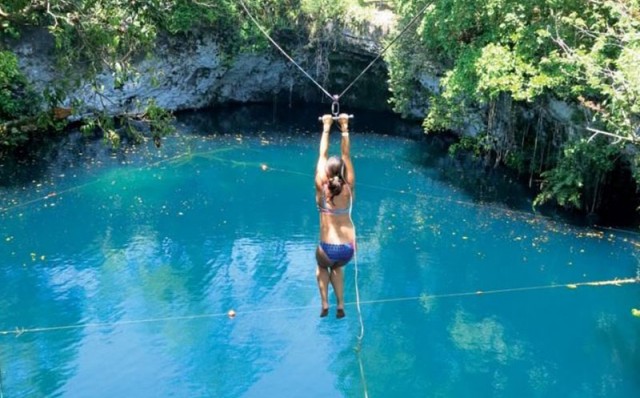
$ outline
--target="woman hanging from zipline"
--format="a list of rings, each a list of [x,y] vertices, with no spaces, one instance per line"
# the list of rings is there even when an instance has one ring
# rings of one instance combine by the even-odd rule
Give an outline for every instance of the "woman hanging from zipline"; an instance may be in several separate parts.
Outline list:
[[[350,156],[350,144],[348,126],[349,116],[341,113],[337,118],[341,134],[341,156],[328,156],[329,150],[329,136],[334,116],[325,114],[322,118],[323,128],[321,138],[315,178],[316,198],[320,217],[320,243],[316,250],[317,269],[316,274],[322,305],[320,316],[324,317],[328,315],[329,306],[328,299],[328,284],[332,285],[337,301],[336,317],[341,318],[345,317],[344,306],[344,275],[343,268],[353,257],[355,250],[355,230],[351,217],[351,212],[354,196],[355,175]]]

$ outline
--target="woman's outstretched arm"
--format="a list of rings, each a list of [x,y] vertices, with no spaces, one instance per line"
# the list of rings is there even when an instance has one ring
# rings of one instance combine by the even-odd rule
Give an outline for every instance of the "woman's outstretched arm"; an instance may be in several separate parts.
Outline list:
[[[323,127],[320,143],[319,152],[319,156],[316,169],[316,187],[320,187],[324,181],[326,177],[325,166],[328,158],[329,148],[329,136],[330,130],[333,120],[331,115],[325,115],[322,117]]]
[[[346,177],[346,181],[351,187],[353,190],[355,187],[355,173],[351,159],[350,154],[349,122],[349,116],[346,114],[340,114],[338,120],[340,129],[342,134],[341,145],[341,155],[342,159],[345,163],[347,173]]]

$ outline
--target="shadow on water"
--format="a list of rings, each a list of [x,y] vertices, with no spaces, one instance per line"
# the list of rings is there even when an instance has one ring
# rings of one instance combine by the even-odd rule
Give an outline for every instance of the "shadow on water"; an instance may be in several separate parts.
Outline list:
[[[460,155],[453,157],[448,154],[448,148],[455,141],[452,137],[436,134],[426,136],[419,122],[404,120],[390,112],[353,109],[343,106],[342,111],[354,115],[350,129],[358,134],[375,134],[402,137],[416,142],[407,152],[405,157],[412,165],[432,169],[434,178],[468,195],[474,203],[485,205],[496,205],[519,211],[534,212],[532,205],[535,194],[517,174],[504,169],[484,165],[482,161],[468,156]],[[242,134],[246,135],[313,136],[319,133],[321,125],[317,117],[331,111],[330,104],[291,104],[276,103],[251,105],[236,104],[195,111],[180,112],[176,116],[176,124],[179,135],[189,134],[197,136]],[[90,163],[126,163],[131,152],[136,152],[136,148],[125,144],[115,151],[102,141],[76,132],[65,137],[35,144],[28,151],[0,160],[0,188],[6,188],[44,184],[43,178],[67,174],[79,165]],[[628,206],[606,204],[601,217],[587,216],[580,212],[571,212],[552,205],[541,206],[535,209],[535,213],[580,226],[586,226],[598,224],[615,226],[621,228],[631,228],[640,221],[638,215]],[[604,199],[615,202],[617,197],[627,198],[635,196],[617,188]]]
[[[215,135],[231,135],[241,132],[245,134],[260,134],[266,132],[278,131],[284,134],[308,134],[312,125],[304,122],[304,118],[310,118],[309,106],[294,110],[286,108],[286,110],[271,106],[264,105],[246,106],[238,106],[230,105],[227,106],[196,111],[189,111],[178,114],[176,120],[180,130],[202,136]]]
[[[284,104],[275,105],[231,105],[203,110],[181,113],[177,115],[177,121],[180,128],[192,133],[201,135],[218,134],[233,134],[241,130],[245,133],[277,132],[281,134],[296,134],[311,135],[318,134],[321,130],[320,116],[331,112],[330,104],[295,104],[290,107]],[[343,108],[342,112],[354,115],[351,123],[351,130],[360,133],[371,133],[406,137],[408,138],[423,139],[424,135],[419,123],[413,123],[402,120],[397,115],[387,112]]]
[[[637,190],[635,185],[628,182],[633,180],[627,169],[622,168],[611,176],[611,185],[606,195],[601,198],[601,206],[597,214],[586,214],[580,210],[559,207],[552,202],[534,207],[533,203],[536,195],[536,190],[528,186],[529,175],[520,175],[514,171],[486,164],[483,160],[475,158],[470,154],[449,155],[448,148],[453,142],[453,138],[445,136],[435,135],[415,139],[417,143],[407,151],[406,158],[415,165],[437,170],[433,177],[468,195],[474,203],[485,205],[496,205],[553,219],[579,227],[608,227],[637,232],[637,226],[640,222],[640,215],[638,211]]]
[[[395,136],[412,140],[416,143],[405,154],[406,160],[417,167],[424,167],[436,171],[431,175],[436,179],[468,195],[471,202],[480,205],[493,205],[552,218],[578,226],[592,226],[596,220],[581,213],[564,210],[551,205],[538,206],[534,211],[533,204],[535,194],[516,173],[505,169],[488,166],[481,160],[468,155],[451,156],[448,152],[449,146],[456,140],[452,137],[442,134],[426,135],[420,122],[403,120],[397,115],[386,112],[355,109],[342,109],[347,113],[354,114],[354,118],[351,122],[351,130],[358,134],[373,134]],[[181,130],[200,135],[217,135],[233,134],[241,131],[245,134],[273,134],[313,136],[320,131],[319,115],[330,112],[329,104],[296,104],[290,107],[284,104],[277,105],[233,105],[195,112],[186,112],[179,114],[177,120]],[[630,223],[626,227],[636,224]]]
[[[485,204],[500,204],[516,210],[531,211],[532,198],[530,194],[515,177],[499,169],[483,167],[480,162],[470,159],[452,158],[448,153],[448,148],[452,141],[449,137],[438,135],[426,136],[419,122],[406,121],[391,113],[356,109],[345,111],[354,115],[350,129],[358,134],[374,134],[396,136],[414,140],[415,144],[406,154],[407,161],[416,166],[431,168],[438,171],[435,178],[467,193],[474,202]],[[242,106],[229,106],[203,111],[182,113],[178,117],[178,123],[182,128],[195,134],[233,134],[241,130],[258,134],[276,132],[287,134],[315,135],[320,131],[319,115],[329,112],[328,105],[312,105],[304,104],[290,108],[285,105],[278,107],[266,105]]]
[[[55,137],[48,141],[36,142],[29,147],[19,152],[10,154],[0,160],[0,187],[17,187],[39,182],[46,176],[65,174],[84,164],[99,162],[108,158],[122,162],[126,157],[126,146],[119,149],[113,149],[105,142],[99,139],[85,135],[76,130],[64,137]]]
[[[407,159],[415,165],[430,168],[436,170],[434,177],[450,186],[462,191],[470,197],[472,202],[477,204],[506,206],[508,209],[531,212],[532,198],[529,191],[518,181],[517,177],[506,171],[491,167],[486,167],[479,161],[466,157],[453,157],[448,154],[448,143],[446,138],[434,136],[419,140],[406,154]]]

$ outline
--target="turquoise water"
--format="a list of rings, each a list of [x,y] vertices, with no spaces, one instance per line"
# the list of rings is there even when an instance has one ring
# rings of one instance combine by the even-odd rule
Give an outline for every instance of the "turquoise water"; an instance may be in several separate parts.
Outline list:
[[[346,267],[346,319],[318,318],[320,304],[314,277],[318,222],[312,185],[318,138],[314,118],[274,120],[241,109],[235,112],[190,115],[179,122],[181,134],[166,139],[160,151],[151,144],[113,154],[103,144],[69,138],[49,153],[47,166],[35,165],[28,170],[3,171],[13,183],[0,186],[0,364],[3,397],[365,397],[611,397],[640,397],[640,318],[631,316],[631,308],[640,308],[640,283],[594,286],[583,283],[638,277],[638,237],[624,232],[583,229],[535,215],[517,190],[486,196],[507,198],[509,204],[477,201],[484,194],[461,185],[462,175],[433,142],[384,135],[404,128],[402,122],[355,118],[352,138],[358,190],[353,214],[358,236],[357,261]],[[356,265],[364,336],[360,342],[361,325],[356,304]],[[226,315],[231,308],[238,314],[233,319]]]

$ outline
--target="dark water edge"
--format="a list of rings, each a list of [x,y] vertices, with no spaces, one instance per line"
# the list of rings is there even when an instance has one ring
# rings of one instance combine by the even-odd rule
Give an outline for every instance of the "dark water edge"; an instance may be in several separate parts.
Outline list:
[[[503,206],[512,210],[533,213],[582,227],[586,226],[618,229],[637,233],[640,217],[630,193],[622,191],[607,192],[605,210],[596,215],[587,215],[577,210],[569,210],[550,204],[533,209],[532,205],[536,192],[528,186],[528,176],[523,176],[504,168],[487,167],[483,162],[468,155],[457,155],[453,157],[448,154],[448,147],[455,142],[455,137],[443,134],[426,135],[419,121],[408,121],[391,112],[353,109],[344,106],[340,111],[354,115],[350,128],[355,143],[359,134],[372,134],[394,136],[412,140],[416,143],[406,156],[416,167],[427,167],[439,171],[435,174],[440,180],[467,194],[473,202],[488,206]],[[331,111],[330,104],[275,103],[271,104],[232,104],[194,111],[184,111],[176,113],[177,134],[192,134],[202,136],[236,134],[271,134],[313,136],[319,134],[321,127],[318,117]],[[67,135],[34,142],[24,150],[0,161],[0,188],[17,188],[27,189],[53,171],[66,169],[89,159],[120,158],[126,160],[126,149],[136,144],[124,142],[120,148],[114,150],[100,138],[84,135],[76,130]]]

